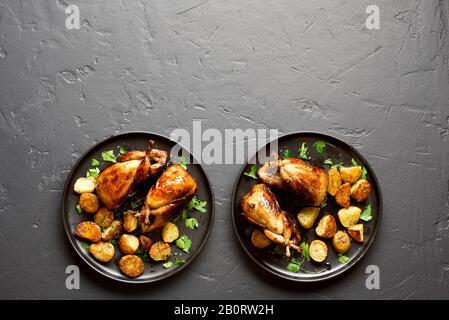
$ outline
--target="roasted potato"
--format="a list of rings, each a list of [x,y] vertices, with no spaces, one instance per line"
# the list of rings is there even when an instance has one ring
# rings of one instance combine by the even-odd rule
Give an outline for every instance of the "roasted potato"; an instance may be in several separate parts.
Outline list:
[[[139,276],[143,274],[144,270],[144,264],[141,258],[135,255],[124,255],[119,261],[119,267],[122,273],[129,277],[134,278]]]
[[[179,231],[178,227],[174,224],[170,222],[166,223],[162,230],[162,238],[164,242],[170,243],[176,240],[179,236]]]
[[[318,215],[320,211],[320,208],[316,207],[307,207],[302,209],[301,209],[297,216],[298,222],[299,220],[300,225],[306,229],[308,229],[312,228]]]
[[[74,185],[74,190],[75,192],[80,194],[87,193],[93,193],[95,189],[96,185],[96,181],[94,178],[90,177],[89,178],[81,177],[82,178],[78,178]]]
[[[333,241],[332,240],[333,247],[336,252],[341,254],[345,253],[350,250],[351,244],[351,240],[348,234],[344,231],[339,231],[334,234]]]
[[[75,231],[75,235],[79,237],[90,241],[96,243],[94,242],[99,242],[101,239],[101,229],[99,225],[91,221],[84,221],[80,223],[76,227]]]
[[[315,230],[318,236],[325,238],[331,238],[335,235],[337,227],[336,224],[335,218],[331,215],[327,215],[320,219],[320,220]]]
[[[98,198],[95,194],[91,193],[82,193],[80,197],[80,203],[79,203],[82,210],[88,213],[96,213],[99,208],[99,202]]]
[[[102,207],[95,213],[94,220],[101,228],[105,229],[109,227],[112,223],[114,220],[114,213],[106,207]]]
[[[326,258],[328,254],[328,250],[327,246],[323,241],[319,240],[313,240],[310,244],[309,248],[309,252],[310,256],[314,261],[319,262],[323,262]]]
[[[351,188],[351,197],[355,199],[358,202],[363,202],[367,200],[369,196],[371,191],[371,186],[370,184],[367,180],[363,179],[359,179]]]
[[[94,243],[89,246],[89,251],[95,258],[96,259],[101,262],[109,262],[114,257],[115,251],[114,245],[110,243],[106,242],[97,242],[99,243]]]
[[[350,195],[351,187],[349,183],[343,183],[338,189],[336,193],[335,198],[336,203],[342,207],[347,208],[350,206]]]
[[[139,239],[136,236],[127,234],[122,234],[124,235],[121,235],[118,242],[120,249],[124,254],[131,255],[133,254],[138,250],[140,243]]]
[[[356,241],[360,243],[362,243],[364,240],[364,228],[363,224],[357,224],[348,228],[348,232],[351,237]]]
[[[358,221],[360,217],[361,213],[361,209],[357,207],[353,206],[348,207],[350,208],[343,208],[338,211],[338,216],[341,223],[344,227],[348,228],[356,224]]]
[[[101,238],[103,239],[101,240],[107,241],[114,238],[120,233],[121,229],[121,222],[118,220],[116,220],[111,223],[111,224],[102,234]]]
[[[340,172],[343,182],[353,184],[361,177],[362,173],[362,167],[360,166],[355,166],[353,167],[340,167]]]
[[[267,238],[263,232],[257,229],[254,229],[251,235],[251,239],[252,243],[256,248],[263,249],[271,245],[272,244],[271,240]]]
[[[333,167],[328,171],[329,180],[328,183],[327,191],[330,195],[335,196],[338,190],[338,189],[342,183],[342,180],[341,175],[337,168]]]
[[[150,248],[152,244],[152,240],[149,238],[143,235],[141,235],[139,236],[140,244],[141,246],[144,251],[148,251]]]
[[[168,258],[171,254],[171,248],[169,244],[165,242],[161,241],[158,241],[151,246],[149,253],[151,258],[155,261],[164,261],[168,259]]]
[[[138,223],[137,219],[135,215],[135,212],[131,211],[127,211],[123,216],[123,228],[125,231],[130,233],[137,229]]]

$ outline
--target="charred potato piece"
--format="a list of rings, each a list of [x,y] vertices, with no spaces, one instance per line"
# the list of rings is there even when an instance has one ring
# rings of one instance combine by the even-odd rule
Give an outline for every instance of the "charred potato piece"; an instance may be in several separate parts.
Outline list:
[[[302,209],[301,209],[297,216],[298,222],[299,220],[300,225],[306,229],[308,229],[312,228],[318,215],[320,211],[320,208],[316,207],[307,207]]]
[[[78,178],[74,185],[74,190],[75,192],[80,194],[89,193],[93,193],[95,189],[96,185],[96,181],[94,178],[90,177],[89,178],[81,177],[82,178]]]
[[[168,259],[168,258],[171,254],[171,248],[169,244],[165,242],[161,241],[158,241],[151,246],[149,253],[151,258],[155,261],[164,261]]]
[[[120,233],[121,229],[121,222],[117,220],[114,220],[111,225],[105,230],[104,231],[101,236],[102,240],[107,241],[114,238]]]
[[[101,207],[96,213],[94,217],[94,221],[102,228],[105,229],[109,227],[112,223],[114,220],[114,213],[106,207]]]
[[[370,194],[371,190],[371,186],[369,182],[368,181],[364,179],[359,179],[351,188],[351,197],[357,201],[358,203],[363,202],[367,200]]]
[[[152,244],[152,240],[149,238],[143,235],[140,235],[139,238],[140,244],[143,250],[147,252],[150,248]]]
[[[84,221],[80,223],[76,227],[75,231],[75,235],[81,238],[88,240],[92,242],[99,242],[101,239],[101,229],[96,223],[89,221]]]
[[[356,224],[358,221],[362,212],[360,208],[353,206],[352,206],[348,208],[343,208],[338,211],[338,216],[341,223],[344,227],[348,228]]]
[[[339,187],[336,193],[335,198],[336,203],[342,207],[347,208],[350,206],[350,197],[351,187],[349,183],[345,183]]]
[[[82,210],[88,213],[96,213],[99,208],[99,202],[98,198],[95,194],[91,193],[82,193],[80,197],[80,203],[79,203]]]
[[[135,255],[124,255],[119,261],[119,267],[122,273],[129,277],[134,278],[135,278],[143,274],[144,270],[144,264],[141,258]]]
[[[115,249],[113,244],[105,242],[101,242],[97,243],[94,243],[89,246],[89,252],[93,255],[95,259],[101,262],[107,262],[111,261],[114,256],[115,252]]]
[[[340,167],[340,172],[343,182],[353,184],[361,177],[362,173],[362,167],[360,166],[355,166],[353,167]]]
[[[314,261],[319,262],[323,262],[326,258],[328,254],[328,250],[327,246],[323,241],[319,240],[314,240],[310,243],[309,250],[310,256]]]
[[[335,235],[337,227],[336,224],[335,218],[331,215],[326,215],[319,221],[318,225],[315,230],[318,236],[325,238],[331,238]]]
[[[252,243],[256,248],[263,249],[271,245],[272,244],[271,240],[266,237],[264,233],[257,229],[254,229],[251,235],[251,239]]]
[[[348,228],[348,232],[351,237],[357,242],[362,243],[364,240],[364,228],[363,224],[357,224]]]
[[[137,229],[138,223],[137,219],[134,212],[130,211],[127,212],[126,211],[123,217],[123,227],[125,231],[130,233]]]
[[[166,223],[162,230],[162,238],[164,242],[170,243],[176,240],[179,236],[179,231],[178,227],[174,224],[170,222]]]
[[[342,178],[340,173],[337,168],[333,167],[328,171],[329,180],[328,184],[327,191],[330,195],[335,196],[338,190],[342,183]]]
[[[339,231],[334,235],[332,243],[334,250],[338,253],[344,254],[345,253],[350,250],[351,244],[351,240],[348,234],[344,231]]]
[[[134,254],[138,249],[140,244],[139,240],[136,236],[127,234],[123,234],[119,239],[118,243],[121,251],[125,254],[130,255]]]

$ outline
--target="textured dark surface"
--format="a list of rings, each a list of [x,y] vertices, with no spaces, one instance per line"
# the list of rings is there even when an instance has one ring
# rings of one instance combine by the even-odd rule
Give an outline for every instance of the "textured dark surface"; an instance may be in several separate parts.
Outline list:
[[[381,11],[381,30],[370,31],[365,28],[365,7],[374,0],[280,0],[248,2],[232,0],[186,1],[72,1],[81,7],[81,30],[65,30],[65,1],[8,1],[0,0],[0,140],[2,169],[0,183],[0,298],[289,298],[449,298],[449,170],[447,166],[449,158],[449,85],[448,0],[375,0]],[[230,216],[230,195],[240,165],[206,166],[216,191],[216,219],[209,242],[195,262],[181,274],[157,284],[130,286],[112,282],[90,270],[70,248],[63,230],[60,207],[62,189],[69,170],[81,153],[94,143],[114,134],[131,130],[148,130],[167,135],[176,127],[191,129],[193,119],[203,119],[203,128],[278,128],[282,133],[301,130],[316,130],[334,135],[354,145],[370,161],[380,180],[384,197],[384,216],[377,240],[366,257],[348,274],[331,281],[315,285],[290,283],[271,278],[254,266],[241,250],[233,234]],[[69,291],[65,286],[65,267],[70,264],[80,265],[82,289]],[[379,265],[381,273],[381,290],[365,289],[365,267],[371,264]]]

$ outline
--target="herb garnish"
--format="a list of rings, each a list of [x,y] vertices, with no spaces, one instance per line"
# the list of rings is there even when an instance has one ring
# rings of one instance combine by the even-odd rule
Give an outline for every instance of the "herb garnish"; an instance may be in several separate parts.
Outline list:
[[[255,164],[254,163],[251,167],[249,172],[244,172],[244,176],[245,175],[253,179],[258,180],[257,171],[257,165]]]
[[[360,216],[360,219],[366,222],[370,221],[372,219],[372,215],[371,204],[370,204],[366,206],[366,207]]]
[[[102,159],[105,161],[115,163],[117,162],[117,158],[114,154],[113,150],[109,150],[109,151],[102,152]]]
[[[326,147],[326,143],[323,141],[319,140],[320,141],[316,141],[314,144],[315,149],[318,154],[322,155],[324,152]]]
[[[176,241],[176,246],[180,249],[187,253],[189,253],[189,250],[192,244],[192,240],[185,235],[181,235]]]
[[[305,142],[304,141],[298,151],[299,157],[300,158],[304,160],[308,160],[310,159],[308,155],[308,148]]]

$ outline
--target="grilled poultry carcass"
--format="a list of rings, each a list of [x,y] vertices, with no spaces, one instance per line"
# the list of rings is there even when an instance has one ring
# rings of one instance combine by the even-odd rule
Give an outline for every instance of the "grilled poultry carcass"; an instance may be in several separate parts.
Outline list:
[[[180,164],[173,164],[163,172],[161,176],[157,180],[156,184],[151,187],[148,193],[143,207],[140,214],[140,219],[144,218],[144,223],[149,227],[143,229],[147,232],[151,232],[164,226],[169,221],[170,217],[175,210],[191,199],[191,198],[196,192],[198,188],[196,181]],[[154,215],[154,220],[150,218]]]
[[[154,142],[150,141],[149,148],[145,151],[128,151],[119,158],[119,162],[112,165],[101,172],[97,178],[96,192],[100,200],[107,208],[112,210],[120,207],[128,196],[135,185],[158,173],[164,166],[167,160],[167,152],[156,149],[152,149]]]
[[[286,256],[290,257],[290,247],[300,252],[301,250],[299,246],[300,242],[300,234],[295,221],[287,212],[281,210],[275,196],[267,185],[263,184],[257,184],[252,186],[250,192],[243,197],[241,201],[241,209],[242,207],[244,217],[251,223],[255,224],[263,228],[265,236],[274,242],[278,244],[286,247]]]

